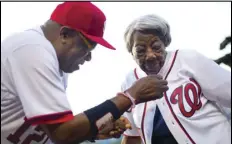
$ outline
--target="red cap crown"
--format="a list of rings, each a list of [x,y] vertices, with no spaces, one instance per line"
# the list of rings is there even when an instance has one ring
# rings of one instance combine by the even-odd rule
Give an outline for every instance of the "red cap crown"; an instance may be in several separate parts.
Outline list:
[[[91,40],[96,42],[106,47],[111,49],[115,49],[114,47],[105,40],[103,38],[105,24],[106,18],[103,12],[98,8],[90,2],[65,2],[63,3],[58,5],[54,11],[53,12],[50,19],[62,25],[67,26],[76,30],[80,32],[84,35]]]

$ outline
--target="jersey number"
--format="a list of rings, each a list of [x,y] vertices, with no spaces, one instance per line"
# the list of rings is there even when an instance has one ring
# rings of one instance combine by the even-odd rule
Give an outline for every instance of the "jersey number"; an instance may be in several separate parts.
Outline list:
[[[177,102],[181,113],[186,117],[190,117],[194,115],[194,113],[202,107],[202,104],[200,99],[201,91],[200,85],[193,79],[189,79],[194,83],[189,83],[184,86],[181,86],[175,89],[172,94],[170,100],[172,104],[177,104]],[[184,101],[183,103],[184,97],[186,101],[190,108],[190,111],[187,111],[185,108]],[[189,93],[192,93],[192,100],[190,97]]]
[[[27,123],[24,123],[23,125],[18,128],[14,134],[10,134],[7,138],[7,140],[14,144],[18,144],[20,142],[20,138],[26,131],[31,125]],[[34,129],[36,130],[34,131],[41,132],[43,133],[39,134],[34,133],[29,135],[25,138],[21,144],[29,144],[33,141],[38,142],[42,142],[40,141],[44,140],[45,136],[46,136],[45,131],[44,133],[40,126],[38,126]],[[45,144],[46,142],[48,139],[48,138],[44,141]]]

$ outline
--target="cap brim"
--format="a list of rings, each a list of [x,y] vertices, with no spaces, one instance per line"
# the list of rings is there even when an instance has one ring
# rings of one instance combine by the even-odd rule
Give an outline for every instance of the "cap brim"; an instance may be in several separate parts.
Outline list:
[[[81,32],[82,34],[91,40],[107,48],[114,50],[116,50],[116,48],[115,48],[105,40],[101,37],[99,37],[87,34],[83,32]]]

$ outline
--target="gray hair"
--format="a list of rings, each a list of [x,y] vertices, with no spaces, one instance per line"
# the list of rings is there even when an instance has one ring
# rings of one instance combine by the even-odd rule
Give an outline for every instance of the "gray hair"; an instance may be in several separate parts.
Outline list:
[[[168,23],[162,18],[156,15],[151,14],[149,15],[142,16],[134,20],[127,28],[124,34],[124,40],[125,40],[128,51],[130,52],[132,51],[133,41],[133,35],[135,31],[142,31],[153,30],[157,32],[155,35],[159,37],[166,47],[171,43],[170,27]]]

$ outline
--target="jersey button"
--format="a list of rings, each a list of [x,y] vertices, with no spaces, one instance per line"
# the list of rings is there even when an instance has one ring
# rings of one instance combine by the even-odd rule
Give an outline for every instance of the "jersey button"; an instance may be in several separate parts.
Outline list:
[[[175,125],[174,121],[172,121],[172,125]]]

